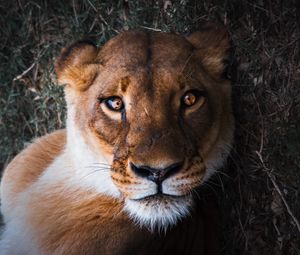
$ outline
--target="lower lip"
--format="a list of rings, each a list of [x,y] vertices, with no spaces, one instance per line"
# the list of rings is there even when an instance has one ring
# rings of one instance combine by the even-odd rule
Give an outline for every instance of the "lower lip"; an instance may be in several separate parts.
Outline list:
[[[181,199],[186,197],[186,195],[179,196],[166,194],[159,193],[161,194],[155,194],[151,195],[141,198],[136,199],[132,199],[130,200],[137,201],[142,201],[154,199],[166,198]]]

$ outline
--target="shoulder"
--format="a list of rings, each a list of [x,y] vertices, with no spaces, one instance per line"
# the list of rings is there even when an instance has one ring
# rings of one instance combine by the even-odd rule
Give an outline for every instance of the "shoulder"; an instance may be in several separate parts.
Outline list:
[[[38,179],[43,172],[52,162],[63,150],[65,146],[66,142],[66,130],[59,130],[54,132],[37,139],[14,158],[6,168],[4,171],[3,176],[1,182],[1,197],[2,201],[6,199],[13,200],[15,195],[23,191]]]

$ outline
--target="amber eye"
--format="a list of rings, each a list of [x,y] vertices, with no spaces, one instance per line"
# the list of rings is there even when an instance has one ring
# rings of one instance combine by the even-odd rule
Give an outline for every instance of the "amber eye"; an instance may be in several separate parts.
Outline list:
[[[105,99],[104,102],[109,109],[113,111],[122,111],[124,107],[124,104],[121,98],[119,97],[112,97]]]
[[[190,107],[194,105],[199,102],[202,105],[198,106],[200,107],[204,104],[205,100],[204,92],[196,90],[189,90],[191,91],[187,91],[183,96],[181,100],[183,106],[188,107]]]

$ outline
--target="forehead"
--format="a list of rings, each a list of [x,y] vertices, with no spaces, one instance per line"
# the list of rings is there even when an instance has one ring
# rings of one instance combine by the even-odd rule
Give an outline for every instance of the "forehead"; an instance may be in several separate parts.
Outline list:
[[[184,38],[178,35],[165,33],[145,32],[131,31],[122,33],[108,42],[101,50],[98,57],[103,65],[108,67],[113,66],[132,68],[139,66],[146,66],[150,68],[165,67],[178,67],[183,66],[186,61],[193,50],[193,46]]]
[[[184,38],[175,34],[159,33],[152,33],[132,31],[122,33],[108,42],[101,50],[98,56],[98,60],[101,64],[101,69],[95,84],[100,84],[104,94],[106,93],[117,93],[116,89],[121,90],[123,93],[129,86],[134,87],[139,86],[141,90],[147,89],[150,90],[155,90],[155,88],[164,89],[168,89],[172,88],[177,89],[181,87],[184,80],[187,76],[187,72],[190,72],[189,63],[192,62],[193,50],[193,46]]]

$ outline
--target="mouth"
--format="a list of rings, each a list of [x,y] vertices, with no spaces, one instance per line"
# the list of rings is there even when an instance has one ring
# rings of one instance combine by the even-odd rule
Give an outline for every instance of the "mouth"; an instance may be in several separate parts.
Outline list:
[[[183,199],[187,197],[187,195],[176,195],[166,194],[161,192],[157,192],[157,193],[151,195],[136,199],[132,199],[130,200],[137,201],[144,201],[155,200],[153,199],[157,200],[160,200],[168,198],[179,199]]]

